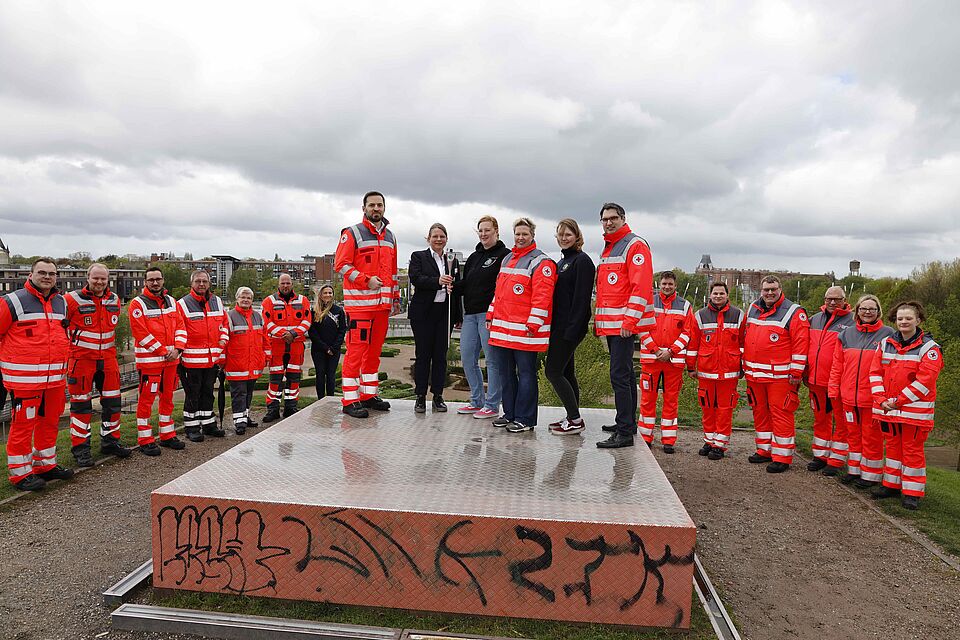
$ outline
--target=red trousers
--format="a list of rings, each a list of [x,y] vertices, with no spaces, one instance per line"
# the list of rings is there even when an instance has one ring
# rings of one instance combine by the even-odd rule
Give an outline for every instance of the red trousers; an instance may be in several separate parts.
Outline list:
[[[177,363],[168,363],[162,370],[140,371],[139,395],[136,415],[138,434],[138,445],[142,446],[154,442],[153,432],[150,423],[154,401],[159,397],[159,440],[167,440],[175,437],[175,427],[172,415],[174,407],[173,395],[178,383]]]
[[[656,408],[659,389],[663,391],[663,400],[660,425],[662,445],[672,445],[676,443],[679,396],[683,382],[683,368],[669,363],[643,363],[642,371],[639,380],[640,394],[638,432],[646,443],[653,442],[656,423]]]
[[[72,447],[89,446],[90,434],[90,424],[93,412],[92,393],[95,384],[100,392],[101,418],[100,437],[119,437],[121,405],[119,367],[115,358],[107,358],[102,360],[85,359],[71,360],[68,367],[68,386],[70,394],[71,440]]]
[[[380,356],[388,328],[389,310],[373,312],[358,312],[349,314],[350,322],[345,340],[347,348],[342,367],[342,383],[343,395],[342,404],[346,406],[352,403],[369,399],[378,394],[378,374],[380,363]]]
[[[737,387],[738,379],[710,379],[698,378],[698,397],[702,412],[702,420],[705,443],[725,451],[727,450],[732,432],[733,413],[738,400]]]
[[[43,473],[56,467],[56,443],[58,432],[58,422],[66,403],[64,388],[60,386],[38,390],[14,390],[10,392],[12,404],[12,418],[7,444],[8,472],[10,481],[15,484],[23,480],[32,473]]]
[[[839,406],[834,406],[835,400],[828,397],[826,387],[814,385],[809,385],[809,399],[814,418],[814,434],[812,442],[812,450],[813,456],[827,462],[832,466],[842,466],[846,457],[846,437],[847,427],[845,417]],[[839,462],[836,455],[840,455]]]
[[[790,464],[795,450],[795,414],[800,402],[797,387],[786,380],[772,380],[767,382],[752,381],[748,383],[748,398],[753,411],[757,454],[763,456],[772,457],[773,461]]]
[[[931,429],[913,425],[880,421],[880,428],[886,449],[886,457],[883,472],[883,486],[900,489],[903,495],[921,497],[925,495],[926,472],[924,444]]]
[[[289,344],[282,340],[272,340],[269,367],[269,383],[266,401],[268,405],[277,404],[282,400],[286,403],[297,404],[299,397],[299,392],[303,366],[305,349],[303,342],[296,342]],[[282,384],[286,377],[286,385]],[[285,387],[281,393],[281,385]]]
[[[872,407],[858,407],[845,405],[835,408],[837,424],[828,465],[840,468],[846,461],[848,473],[852,475],[861,476],[864,480],[877,481],[881,479],[883,461],[881,432],[873,416]]]

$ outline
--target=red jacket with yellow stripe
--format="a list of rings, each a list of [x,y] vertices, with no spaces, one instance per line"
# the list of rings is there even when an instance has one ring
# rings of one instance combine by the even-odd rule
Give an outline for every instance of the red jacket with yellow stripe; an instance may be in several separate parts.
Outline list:
[[[497,280],[495,294],[486,314],[486,320],[491,323],[489,343],[496,346],[524,351],[546,351],[549,344],[553,297],[557,274],[555,263],[533,243],[526,247],[513,249],[503,260]]]
[[[5,387],[12,391],[33,391],[61,387],[66,384],[67,363],[70,345],[66,330],[66,302],[55,287],[45,296],[28,280],[24,288],[7,294],[0,298],[0,369]]]

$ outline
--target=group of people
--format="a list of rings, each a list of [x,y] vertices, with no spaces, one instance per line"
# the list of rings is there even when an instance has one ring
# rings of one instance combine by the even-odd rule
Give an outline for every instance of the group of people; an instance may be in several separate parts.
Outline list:
[[[748,457],[771,473],[785,472],[792,464],[800,384],[806,384],[815,418],[812,470],[835,476],[846,465],[843,481],[874,490],[878,498],[901,495],[904,507],[916,509],[925,487],[924,443],[933,425],[937,377],[943,365],[941,349],[923,329],[924,307],[914,300],[896,305],[889,316],[896,329],[883,326],[879,299],[865,294],[851,310],[841,287],[828,288],[823,307],[813,316],[785,297],[777,276],[762,279],[760,297],[745,311],[731,305],[726,282],[711,283],[708,304],[697,311],[677,293],[677,276],[661,271],[656,292],[649,244],[630,229],[623,206],[610,202],[599,208],[605,243],[597,265],[583,250],[584,238],[576,219],[561,219],[554,234],[562,257],[557,263],[536,245],[536,223],[522,216],[513,223],[513,248],[500,241],[498,220],[486,215],[477,222],[478,244],[463,266],[446,252],[447,230],[437,222],[427,231],[428,248],[412,254],[408,274],[415,290],[408,309],[416,344],[414,411],[424,413],[429,388],[434,412],[447,412],[443,394],[451,329],[461,326],[461,357],[471,394],[469,404],[457,410],[515,434],[534,430],[538,419],[538,353],[546,352],[545,373],[565,408],[564,418],[548,426],[553,435],[583,432],[574,355],[592,320],[595,334],[607,340],[616,421],[600,428],[611,435],[595,444],[600,448],[630,447],[638,434],[652,447],[657,426],[656,407],[661,394],[660,438],[664,453],[675,453],[679,396],[684,373],[697,380],[704,443],[698,453],[714,461],[726,457],[741,377],[745,377],[754,422],[756,451]],[[161,269],[147,268],[144,290],[128,307],[140,380],[137,411],[138,443],[144,455],[161,455],[160,447],[183,449],[172,420],[173,392],[178,379],[184,390],[184,433],[191,442],[224,435],[213,413],[213,388],[220,371],[230,385],[233,423],[238,434],[255,425],[248,415],[256,379],[269,367],[266,423],[296,413],[307,338],[311,340],[319,396],[332,395],[341,342],[347,344],[342,369],[342,411],[360,419],[391,407],[379,394],[379,363],[390,316],[399,312],[397,243],[386,219],[384,194],[372,191],[363,196],[362,221],[341,231],[334,267],[343,280],[343,308],[333,304],[333,287],[322,287],[314,304],[294,290],[290,275],[280,275],[279,290],[254,310],[252,290],[240,287],[233,310],[211,293],[208,273],[193,272],[190,293],[177,302],[166,292]],[[102,452],[130,456],[118,439],[120,395],[114,336],[122,305],[107,286],[109,272],[103,264],[91,265],[87,287],[63,296],[56,291],[56,264],[43,258],[34,263],[27,285],[0,301],[0,372],[13,397],[13,422],[8,443],[9,480],[22,490],[42,489],[45,480],[69,478],[73,472],[56,464],[56,428],[64,403],[63,385],[70,386],[72,450],[79,466],[92,466],[89,441],[93,385],[100,389]],[[159,396],[159,445],[148,421]],[[481,351],[486,364],[486,384],[479,364]],[[639,384],[633,357],[639,347]]]

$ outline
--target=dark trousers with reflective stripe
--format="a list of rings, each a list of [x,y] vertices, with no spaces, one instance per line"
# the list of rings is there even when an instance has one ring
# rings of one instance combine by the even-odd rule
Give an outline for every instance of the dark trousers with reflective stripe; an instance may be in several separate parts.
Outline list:
[[[189,368],[181,366],[179,372],[182,386],[184,390],[183,418],[185,432],[196,433],[202,429],[206,432],[216,430],[216,419],[213,412],[214,404],[214,388],[218,372],[218,367],[197,368]]]

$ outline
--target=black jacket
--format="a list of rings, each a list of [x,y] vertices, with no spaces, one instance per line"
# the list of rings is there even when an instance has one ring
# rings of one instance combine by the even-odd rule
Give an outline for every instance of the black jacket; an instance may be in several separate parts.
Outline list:
[[[312,342],[311,349],[326,352],[331,349],[338,356],[343,343],[348,324],[348,320],[343,308],[334,304],[325,318],[320,322],[311,322],[308,335]]]
[[[557,264],[558,274],[554,290],[553,305],[553,315],[551,321],[551,334],[572,342],[578,342],[586,335],[591,314],[591,304],[596,272],[595,265],[588,254],[574,249],[562,250],[562,258]]]
[[[434,302],[435,295],[440,288],[439,279],[441,274],[438,268],[431,249],[412,252],[408,270],[409,281],[415,288],[408,311],[408,318],[414,318],[420,313],[425,311],[426,307]],[[461,316],[456,298],[453,298],[451,313],[451,320],[453,324],[460,322]],[[459,260],[454,259],[452,268],[449,274],[454,277],[455,285],[461,271]],[[443,257],[444,275],[447,271],[446,256]]]
[[[500,240],[489,249],[484,249],[482,243],[478,243],[474,252],[467,258],[463,272],[463,279],[454,285],[454,293],[462,296],[464,313],[469,314],[485,313],[494,297],[497,278],[499,274],[503,258],[511,252]]]

